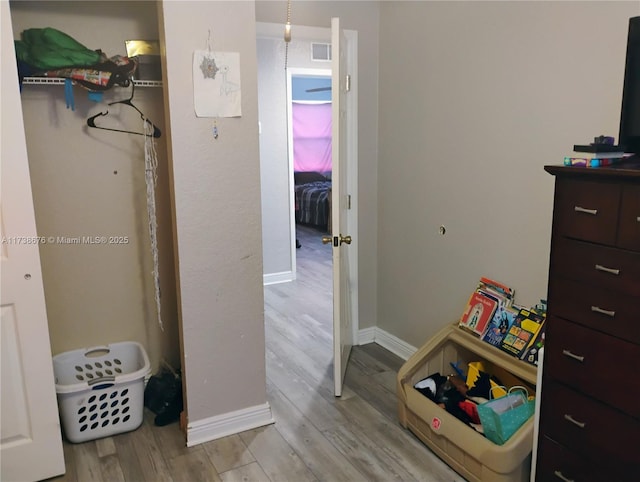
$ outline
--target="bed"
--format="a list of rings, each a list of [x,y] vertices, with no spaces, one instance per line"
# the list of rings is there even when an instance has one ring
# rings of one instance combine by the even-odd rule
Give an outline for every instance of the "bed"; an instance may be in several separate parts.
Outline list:
[[[295,217],[296,223],[310,225],[323,230],[327,230],[330,216],[331,177],[330,173],[326,174],[315,172],[294,172],[295,196]]]

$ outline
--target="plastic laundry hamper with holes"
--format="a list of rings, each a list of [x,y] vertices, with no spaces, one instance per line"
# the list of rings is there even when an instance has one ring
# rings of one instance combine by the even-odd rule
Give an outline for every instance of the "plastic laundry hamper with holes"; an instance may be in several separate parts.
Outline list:
[[[53,361],[58,405],[65,436],[70,442],[77,443],[134,430],[140,426],[143,420],[145,377],[150,373],[150,364],[146,353],[141,345],[135,342],[123,342],[96,347],[76,350],[59,354],[53,357]]]

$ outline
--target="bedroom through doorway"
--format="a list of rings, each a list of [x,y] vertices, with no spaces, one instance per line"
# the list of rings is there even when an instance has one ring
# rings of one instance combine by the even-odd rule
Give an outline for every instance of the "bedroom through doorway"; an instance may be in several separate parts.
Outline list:
[[[302,242],[303,237],[313,236],[314,232],[320,236],[328,234],[331,230],[332,154],[332,122],[331,69],[287,68],[287,138],[290,174],[293,178],[294,210],[293,214],[296,231],[296,259],[305,246]]]
[[[281,26],[258,25],[258,87],[263,230],[265,341],[268,388],[290,394],[299,391],[301,384],[326,387],[327,395],[333,391],[333,271],[332,245],[322,243],[322,237],[327,235],[330,220],[331,152],[331,61],[313,62],[310,50],[313,42],[298,35],[289,45],[288,68],[284,69],[284,45]],[[296,203],[296,185],[307,184],[305,192],[299,192]],[[303,29],[296,27],[296,33],[301,34]],[[297,388],[290,385],[297,380]]]
[[[335,376],[336,367],[347,367],[344,348],[358,341],[358,182],[357,31],[345,30],[338,43],[339,19],[331,19],[334,36],[331,29],[293,25],[295,33],[287,48],[283,40],[283,24],[257,23],[258,92],[260,156],[265,332],[268,388],[286,392],[302,390],[305,379],[312,387],[327,389],[327,396],[339,396],[340,392],[333,380],[344,379],[344,373]],[[288,139],[288,69],[332,69],[331,55],[326,56],[324,63],[313,60],[313,50],[321,43],[319,51],[330,52],[333,43],[346,46],[339,57],[347,62],[343,67],[348,74],[340,78],[341,91],[348,91],[349,96],[340,96],[340,119],[345,119],[341,133],[340,159],[332,159],[332,208],[336,213],[338,186],[341,192],[340,219],[340,240],[349,246],[341,246],[339,258],[335,248],[322,244],[322,237],[330,233],[315,229],[310,231],[295,222],[295,208],[293,160]],[[340,308],[337,316],[334,304],[334,281],[336,277],[340,282],[336,284],[340,289]],[[296,248],[296,233],[299,229],[301,249]],[[342,261],[339,271],[334,264],[334,255]],[[341,362],[333,363],[338,355]],[[308,243],[304,234],[310,234]],[[326,258],[318,257],[323,252]]]

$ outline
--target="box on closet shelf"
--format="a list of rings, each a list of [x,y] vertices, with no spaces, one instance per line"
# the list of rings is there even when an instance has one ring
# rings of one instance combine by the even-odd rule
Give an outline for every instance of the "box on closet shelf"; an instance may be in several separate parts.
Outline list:
[[[132,57],[137,59],[138,65],[134,76],[135,80],[161,80],[162,76],[159,41],[155,40],[126,40],[125,45],[128,57]]]

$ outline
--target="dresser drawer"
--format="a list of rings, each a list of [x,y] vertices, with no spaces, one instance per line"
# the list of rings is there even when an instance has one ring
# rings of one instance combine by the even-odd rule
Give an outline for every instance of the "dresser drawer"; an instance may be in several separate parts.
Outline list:
[[[640,418],[638,365],[640,358],[640,346],[595,331],[549,314],[546,331],[544,370],[545,374],[556,379],[581,392],[618,408],[633,417]]]
[[[553,275],[549,281],[548,299],[550,312],[554,315],[635,343],[640,344],[640,297],[623,294],[584,283]]]
[[[623,248],[638,251],[640,251],[640,185],[633,185],[629,184],[623,186],[622,201],[619,218],[618,238],[617,245]]]
[[[633,252],[626,250],[596,245],[564,238],[555,238],[552,246],[551,257],[551,272],[555,275],[591,284],[600,287],[634,296],[640,297],[640,252]]]
[[[592,458],[580,456],[563,446],[541,435],[538,452],[538,460],[536,466],[536,482],[565,482],[569,481],[580,482],[630,482],[636,480],[637,474],[632,473],[628,474],[621,473],[617,467],[606,467],[606,461],[601,457],[596,456]]]
[[[618,221],[618,210],[620,205],[621,191],[621,186],[618,184],[561,178],[556,178],[554,220],[554,234],[615,246],[616,241]]]
[[[550,438],[575,452],[588,457],[595,456],[625,470],[633,468],[640,469],[640,452],[636,449],[640,433],[640,421],[624,414],[604,404],[566,387],[552,379],[545,378],[543,384],[540,431]],[[633,393],[628,394],[633,398]]]

